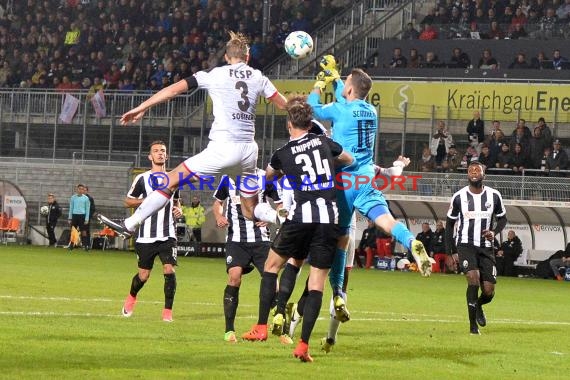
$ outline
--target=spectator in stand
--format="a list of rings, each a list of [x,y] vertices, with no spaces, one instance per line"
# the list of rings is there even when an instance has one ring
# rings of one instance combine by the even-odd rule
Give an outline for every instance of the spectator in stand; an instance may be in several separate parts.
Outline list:
[[[528,69],[532,67],[527,63],[526,58],[526,54],[522,52],[519,52],[512,63],[507,67],[510,69]]]
[[[499,120],[493,120],[492,123],[491,128],[488,134],[485,139],[485,142],[488,142],[488,138],[489,139],[494,135],[496,131],[501,129],[501,124]]]
[[[513,156],[511,152],[508,144],[502,144],[501,146],[501,150],[497,157],[496,168],[505,169],[512,169],[513,161]]]
[[[417,240],[421,241],[428,251],[429,252],[430,247],[431,247],[434,235],[434,234],[430,227],[429,223],[422,223],[422,230],[421,232],[417,234],[416,239]]]
[[[525,135],[524,128],[519,124],[513,133],[511,137],[509,145],[510,145],[510,151],[513,152],[516,144],[521,144],[525,153],[528,153],[530,143],[530,139]]]
[[[515,13],[511,20],[511,30],[513,30],[516,25],[520,25],[524,27],[527,24],[528,20],[527,16],[524,12],[522,7],[518,6],[515,10]]]
[[[438,39],[438,32],[436,28],[432,25],[427,23],[422,25],[423,29],[419,36],[419,40],[434,40]]]
[[[529,138],[533,135],[532,134],[529,127],[527,126],[526,125],[526,120],[522,118],[520,118],[517,122],[517,128],[521,127],[524,131],[524,135],[528,138]],[[513,131],[512,135],[515,135],[516,133],[516,127]]]
[[[420,23],[420,25],[429,24],[438,24],[438,22],[436,22],[436,15],[438,12],[438,8],[434,7],[428,9],[428,12],[424,17]]]
[[[402,33],[402,35],[401,39],[404,40],[415,40],[419,38],[419,32],[415,29],[414,25],[411,22],[407,24],[405,29]]]
[[[457,47],[455,47],[454,49],[453,47],[452,55],[449,62],[448,67],[451,68],[467,68],[471,65],[471,61],[467,53],[463,52],[461,48]]]
[[[527,38],[528,34],[524,27],[524,25],[520,24],[515,24],[512,29],[508,34],[508,38],[511,39],[516,39]]]
[[[539,168],[542,172],[547,173],[549,172],[548,159],[552,152],[552,148],[550,146],[546,146],[544,149],[543,154],[540,161],[540,166]]]
[[[435,53],[431,51],[427,51],[425,58],[425,61],[420,63],[420,67],[423,68],[438,68],[444,66],[439,60]]]
[[[480,153],[480,148],[485,138],[485,125],[483,120],[481,119],[479,111],[474,111],[472,119],[468,123],[466,128],[467,136],[470,146],[474,147]]]
[[[397,47],[393,49],[393,55],[389,64],[390,69],[391,68],[403,68],[407,67],[407,59],[403,56],[401,52],[401,48]]]
[[[500,24],[507,25],[511,25],[514,17],[514,13],[513,9],[511,5],[507,5],[504,10],[504,13],[501,15],[500,20]]]
[[[513,230],[509,230],[507,236],[507,240],[503,241],[496,253],[495,257],[496,263],[497,275],[502,276],[516,276],[514,265],[515,262],[523,251],[522,244],[520,239]]]
[[[433,155],[435,163],[435,168],[438,172],[442,170],[442,163],[449,150],[450,147],[453,143],[453,138],[451,134],[446,130],[445,122],[441,119],[438,123],[438,128],[436,132],[432,137],[430,144],[430,151],[431,155]]]
[[[432,24],[430,25],[436,25],[443,28],[449,24],[449,16],[448,18],[449,13],[444,6],[439,6],[434,15]],[[422,25],[424,24],[423,22]]]
[[[569,61],[565,58],[566,57],[561,56],[560,51],[559,49],[555,49],[553,52],[552,64],[554,69],[560,70],[564,68],[563,65],[565,63]]]
[[[291,30],[298,30],[310,32],[312,29],[311,22],[307,19],[302,11],[297,11],[295,15],[295,19],[291,23]]]
[[[531,67],[535,69],[553,69],[552,61],[548,59],[543,51],[537,52],[537,56],[532,58],[531,63]]]
[[[422,56],[418,54],[418,53],[417,49],[413,48],[411,49],[410,50],[410,56],[407,65],[408,68],[419,68],[422,62]]]
[[[444,226],[443,221],[437,221],[436,225],[436,229],[433,234],[431,241],[431,246],[428,248],[430,256],[435,260],[436,264],[433,268],[431,272],[438,272],[445,273],[445,265],[447,257],[446,253],[445,244],[445,230]]]
[[[434,171],[436,167],[436,163],[434,158],[435,157],[431,155],[430,148],[426,147],[422,150],[422,155],[419,161],[418,162],[418,166],[419,164],[418,170],[422,172],[430,172]]]
[[[547,167],[549,171],[568,170],[568,156],[565,150],[561,148],[561,143],[558,139],[553,142],[552,150],[550,154],[547,159]]]
[[[558,17],[556,16],[554,8],[548,7],[545,15],[541,17],[538,23],[539,29],[533,33],[533,37],[539,39],[549,39],[553,37],[557,37],[559,34],[559,26]]]
[[[548,146],[549,145],[550,145],[552,141],[552,133],[550,129],[546,123],[544,117],[540,117],[537,123],[537,127],[540,128],[542,136],[543,136]]]
[[[492,156],[489,147],[485,142],[482,147],[481,153],[479,156],[479,162],[481,162],[487,168],[491,169],[495,167],[496,161],[494,156]]]
[[[483,51],[481,59],[479,61],[478,68],[483,69],[489,69],[494,70],[499,68],[499,64],[497,60],[493,57],[490,49],[486,48]]]
[[[497,40],[505,38],[505,34],[500,25],[498,21],[491,21],[490,25],[490,29],[486,34],[487,38],[489,39],[493,39]]]
[[[567,22],[570,20],[570,0],[566,0],[561,3],[561,4],[556,10],[556,15],[560,21]]]
[[[476,161],[478,161],[479,155],[475,147],[471,146],[470,145],[467,149],[465,154],[462,159],[461,163],[461,167],[463,168],[467,168],[471,162]]]
[[[462,157],[456,148],[456,147],[453,143],[449,148],[448,152],[444,159],[442,163],[442,172],[457,172],[459,167],[461,166],[461,161]]]
[[[478,25],[487,25],[490,23],[488,17],[483,8],[477,8],[475,12],[474,20],[472,21]]]
[[[544,155],[545,148],[549,146],[545,138],[542,134],[542,130],[538,127],[535,126],[533,136],[530,140],[529,143],[530,158],[529,156],[530,163],[530,167],[534,169],[541,169],[541,161]]]
[[[520,143],[516,143],[514,146],[512,169],[515,174],[523,174],[524,170],[530,167],[529,162],[529,156],[526,149],[523,149],[523,147]]]

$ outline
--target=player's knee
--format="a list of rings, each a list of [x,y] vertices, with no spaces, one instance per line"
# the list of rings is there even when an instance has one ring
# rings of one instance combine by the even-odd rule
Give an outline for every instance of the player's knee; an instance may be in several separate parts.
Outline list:
[[[148,280],[150,276],[150,270],[140,270],[138,276],[140,280],[140,281],[144,282],[148,281]]]

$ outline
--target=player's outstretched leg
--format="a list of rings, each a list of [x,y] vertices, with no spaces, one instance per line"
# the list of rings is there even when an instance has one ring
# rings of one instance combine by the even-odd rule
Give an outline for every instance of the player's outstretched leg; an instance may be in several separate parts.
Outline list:
[[[124,222],[116,222],[105,216],[101,214],[98,214],[97,217],[98,221],[104,225],[108,227],[114,231],[124,239],[129,239],[132,235],[133,233],[125,226]]]

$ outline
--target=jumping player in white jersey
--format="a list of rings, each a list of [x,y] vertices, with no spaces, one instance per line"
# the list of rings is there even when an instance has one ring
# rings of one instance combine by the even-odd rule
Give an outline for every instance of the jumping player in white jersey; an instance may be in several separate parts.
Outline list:
[[[168,186],[151,193],[132,215],[121,223],[117,223],[99,213],[99,220],[126,238],[130,237],[138,226],[149,216],[154,214],[165,205],[173,191],[185,183],[197,183],[203,176],[224,174],[234,177],[240,174],[240,194],[244,216],[248,219],[253,219],[254,209],[257,203],[258,186],[255,173],[257,164],[258,146],[254,139],[256,107],[259,96],[263,96],[280,109],[285,109],[286,99],[260,71],[248,66],[249,52],[248,40],[241,34],[230,32],[230,40],[226,45],[225,58],[227,65],[207,71],[201,71],[161,90],[135,108],[125,113],[121,118],[121,125],[140,121],[148,109],[155,105],[169,100],[184,92],[200,89],[206,89],[212,101],[214,118],[209,136],[210,141],[206,149],[197,155],[189,158],[168,173]],[[211,184],[214,177],[208,177],[205,181]]]

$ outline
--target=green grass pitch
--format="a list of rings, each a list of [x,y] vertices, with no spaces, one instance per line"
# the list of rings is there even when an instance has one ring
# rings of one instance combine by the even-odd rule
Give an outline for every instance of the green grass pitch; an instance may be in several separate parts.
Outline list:
[[[72,252],[59,248],[0,246],[0,378],[13,379],[111,379],[115,378],[166,379],[180,378],[223,379],[261,378],[316,379],[566,379],[570,369],[570,321],[569,282],[520,278],[499,278],[495,300],[486,307],[488,323],[479,337],[468,334],[465,294],[466,284],[462,275],[434,275],[427,279],[413,273],[355,269],[350,278],[348,303],[353,319],[341,327],[338,343],[330,354],[321,353],[319,347],[328,325],[328,288],[310,345],[314,363],[302,363],[292,357],[293,346],[282,346],[274,336],[266,342],[229,344],[223,341],[224,327],[222,296],[226,281],[224,260],[181,257],[177,271],[178,288],[175,300],[173,324],[162,322],[163,280],[158,259],[153,275],[139,295],[135,312],[130,319],[121,317],[120,310],[136,268],[135,254],[112,251]],[[243,278],[236,327],[239,336],[256,322],[259,278],[255,272]],[[293,297],[297,299],[307,273],[305,267]]]

